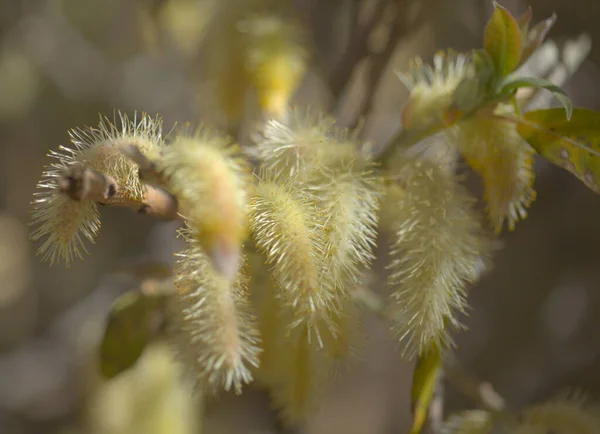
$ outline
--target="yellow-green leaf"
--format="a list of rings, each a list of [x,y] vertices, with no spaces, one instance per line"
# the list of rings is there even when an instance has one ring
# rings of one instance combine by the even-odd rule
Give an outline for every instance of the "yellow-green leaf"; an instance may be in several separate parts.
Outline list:
[[[427,420],[430,405],[434,396],[438,378],[440,374],[442,365],[441,353],[435,342],[432,342],[424,353],[419,356],[413,375],[413,382],[411,390],[411,402],[413,413],[413,423],[410,434],[421,434]]]
[[[544,89],[552,92],[557,99],[562,103],[565,108],[567,120],[571,118],[573,108],[571,100],[563,89],[542,78],[534,77],[517,77],[517,78],[506,80],[502,85],[500,92],[500,94],[509,94],[516,89],[523,87],[530,87]]]
[[[163,297],[147,296],[137,291],[131,291],[118,298],[112,306],[106,326],[100,349],[100,371],[105,378],[110,379],[133,366],[139,358],[152,335],[153,329],[161,309]]]
[[[600,194],[600,113],[592,110],[579,108],[574,109],[570,121],[565,118],[563,109],[559,108],[539,110],[526,113],[520,121],[517,128],[519,133],[536,151],[550,162],[571,172],[593,191]]]
[[[508,10],[494,2],[494,11],[485,29],[484,48],[493,59],[497,74],[501,76],[507,75],[515,70],[519,64],[521,57],[523,43],[521,30],[516,20]]]
[[[542,44],[550,30],[556,21],[556,16],[554,13],[553,15],[537,24],[527,32],[527,37],[524,43],[520,61],[519,66],[526,62],[540,45]]]

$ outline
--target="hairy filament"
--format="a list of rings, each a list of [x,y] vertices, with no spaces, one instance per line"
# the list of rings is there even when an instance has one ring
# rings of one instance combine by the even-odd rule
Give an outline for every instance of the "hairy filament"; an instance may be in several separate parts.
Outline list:
[[[359,172],[348,171],[344,173],[328,177],[325,181],[313,187],[316,196],[320,198],[321,216],[325,220],[322,225],[325,235],[325,243],[324,250],[327,273],[330,273],[337,287],[341,288],[346,297],[349,286],[358,286],[362,269],[368,269],[374,259],[374,250],[377,233],[379,202],[381,187],[381,182],[372,171],[365,171]]]
[[[516,222],[527,217],[526,209],[535,199],[533,161],[534,150],[522,139],[516,130],[516,126],[508,122],[492,119],[473,119],[462,122],[455,127],[457,144],[470,166],[479,173],[483,180],[485,188],[485,196],[489,218],[494,228],[497,232],[501,231],[506,220],[509,230],[514,230]]]
[[[252,232],[257,246],[266,256],[268,264],[272,264],[273,274],[278,293],[296,314],[291,328],[304,324],[308,325],[308,338],[312,339],[312,331],[322,346],[321,330],[323,324],[327,327],[332,326],[330,317],[338,308],[331,278],[324,273],[324,242],[322,229],[317,220],[317,209],[309,192],[298,185],[298,181],[292,178],[285,184],[279,184],[266,180],[260,181],[255,190],[255,195],[250,202],[250,215]]]
[[[162,122],[160,118],[152,118],[144,113],[138,120],[137,113],[131,120],[124,113],[118,113],[120,123],[112,122],[107,118],[101,118],[97,128],[74,129],[70,133],[71,140],[76,148],[77,160],[83,162],[85,166],[111,177],[115,180],[119,188],[112,201],[128,200],[142,202],[144,195],[144,190],[138,175],[138,166],[134,163],[121,152],[121,145],[126,144],[134,144],[147,157],[151,159],[158,155],[163,146],[162,129]]]
[[[491,246],[489,240],[483,234],[469,194],[457,183],[452,170],[447,164],[425,159],[407,158],[403,163],[399,163],[397,175],[405,189],[396,205],[395,241],[392,245],[389,284],[393,289],[390,313],[394,322],[393,330],[406,345],[405,354],[412,357],[422,352],[427,342],[432,341],[441,347],[451,343],[447,328],[451,326],[458,327],[459,323],[455,316],[456,311],[464,311],[466,307],[465,288],[467,283],[475,281],[486,268]]]
[[[409,100],[403,110],[402,117],[403,128],[417,129],[424,128],[442,121],[443,112],[452,104],[454,92],[461,81],[473,74],[473,69],[469,60],[465,55],[456,53],[451,50],[436,53],[433,59],[433,66],[424,64],[421,58],[416,58],[411,62],[407,73],[396,74],[410,92]]]
[[[102,117],[97,128],[75,129],[70,132],[73,148],[60,146],[58,151],[52,151],[48,154],[55,161],[44,168],[42,178],[37,185],[39,191],[34,194],[32,226],[37,226],[32,232],[31,237],[34,241],[45,239],[38,251],[44,261],[55,262],[62,260],[68,268],[75,257],[83,260],[83,253],[87,253],[84,239],[93,242],[100,228],[100,217],[96,203],[88,200],[73,200],[62,193],[58,184],[61,177],[76,163],[94,169],[116,181],[117,188],[108,203],[115,203],[121,201],[143,201],[143,187],[137,175],[137,167],[119,152],[119,145],[124,142],[132,142],[137,144],[142,152],[152,155],[157,154],[162,144],[162,126],[160,118],[152,118],[145,114],[138,118],[129,119],[126,115],[119,113],[120,126]]]
[[[305,179],[323,167],[347,165],[356,159],[357,153],[357,144],[347,141],[337,140],[338,131],[334,127],[334,120],[322,114],[295,109],[291,111],[287,121],[269,120],[254,136],[256,147],[253,151],[267,169],[269,175],[276,179],[284,179],[290,176],[299,176]]]
[[[191,245],[189,249],[179,254],[180,258],[177,263],[175,284],[178,290],[172,315],[177,339],[177,349],[184,360],[192,367],[209,391],[216,392],[221,389],[230,390],[240,393],[243,384],[252,382],[251,367],[257,367],[258,361],[260,340],[254,315],[250,311],[245,278],[239,273],[233,281],[225,278],[215,269],[206,254],[195,241],[196,235],[185,230],[184,235]]]
[[[157,165],[167,180],[168,189],[179,198],[181,214],[186,218],[187,225],[193,229],[201,246],[207,253],[219,271],[226,277],[234,276],[238,268],[242,245],[247,235],[247,190],[251,184],[248,167],[240,157],[239,148],[227,138],[213,133],[209,129],[201,128],[194,133],[178,136],[170,146],[166,147]]]

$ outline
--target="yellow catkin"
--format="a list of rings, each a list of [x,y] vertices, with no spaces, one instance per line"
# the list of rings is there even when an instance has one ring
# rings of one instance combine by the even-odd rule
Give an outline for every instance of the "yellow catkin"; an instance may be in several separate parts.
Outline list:
[[[240,394],[243,385],[252,382],[251,368],[257,367],[260,344],[256,320],[250,309],[248,292],[245,279],[240,272],[234,280],[225,279],[214,267],[204,252],[194,241],[195,235],[186,231],[185,236],[191,247],[178,255],[175,284],[178,291],[171,309],[176,349],[185,363],[191,368],[207,391],[216,393],[221,390],[233,390]]]
[[[357,144],[349,140],[339,140],[339,133],[334,126],[334,119],[318,112],[308,110],[292,109],[286,121],[274,120],[268,121],[254,136],[255,147],[253,151],[267,169],[268,175],[276,179],[284,179],[290,176],[295,176],[305,180],[310,178],[316,172],[324,168],[350,167],[357,158]]]
[[[256,13],[248,16],[237,25],[242,41],[244,65],[248,74],[250,83],[255,89],[260,107],[268,117],[281,119],[286,117],[288,109],[288,103],[303,78],[307,67],[308,53],[304,45],[304,39],[300,27],[288,16],[271,10],[265,13]]]
[[[416,58],[411,62],[408,72],[397,75],[411,94],[402,114],[402,124],[405,129],[425,129],[432,125],[442,123],[444,112],[452,102],[455,90],[460,82],[473,74],[473,69],[468,59],[465,55],[449,51],[436,53],[433,59],[433,65],[424,64],[421,58]]]
[[[58,151],[52,151],[48,154],[55,161],[44,168],[42,178],[37,185],[38,190],[34,195],[32,218],[32,224],[35,228],[30,237],[35,241],[44,240],[38,251],[44,261],[52,263],[63,261],[67,268],[75,258],[83,259],[83,254],[87,252],[85,245],[85,240],[93,242],[100,228],[100,217],[96,203],[87,200],[75,201],[62,194],[58,189],[57,180],[71,164],[78,162],[113,178],[117,182],[118,190],[112,201],[126,200],[139,201],[143,200],[143,188],[138,176],[137,166],[121,154],[119,147],[124,142],[136,144],[143,153],[150,157],[157,155],[162,146],[162,124],[160,118],[153,118],[145,114],[131,118],[119,113],[119,124],[102,117],[96,128],[85,128],[72,130],[70,134],[73,148],[60,146]]]
[[[484,197],[487,203],[487,209],[491,223],[496,231],[500,232],[506,222],[510,230],[514,229],[516,222],[523,219],[527,216],[526,208],[535,200],[533,161],[534,150],[520,137],[514,124],[500,120],[482,119],[473,119],[462,122],[455,126],[453,130],[457,146],[461,151],[470,166],[479,173],[483,180],[485,189]]]
[[[359,285],[363,272],[369,268],[374,258],[373,250],[376,242],[381,181],[370,170],[358,171],[348,170],[343,172],[322,178],[320,184],[313,187],[313,191],[318,198],[321,209],[320,215],[324,221],[322,225],[325,236],[325,247],[324,252],[327,272],[331,274],[337,285],[346,296],[349,290]]]
[[[321,331],[333,326],[331,316],[340,307],[336,305],[335,289],[331,276],[324,274],[324,239],[322,229],[317,219],[317,209],[308,191],[291,178],[286,184],[279,184],[265,180],[259,182],[250,203],[250,217],[253,237],[259,250],[265,254],[268,262],[272,267],[273,277],[279,294],[294,312],[294,319],[291,324],[292,328],[302,325],[308,325],[308,339],[316,339],[322,345]]]
[[[222,274],[227,277],[234,276],[237,270],[242,244],[247,236],[247,190],[252,186],[248,167],[242,158],[238,147],[226,137],[216,134],[205,128],[200,128],[195,133],[179,135],[164,151],[158,165],[167,180],[167,187],[179,200],[180,212],[197,235],[200,244]]]
[[[288,102],[304,76],[307,60],[307,52],[301,28],[279,0],[230,0],[226,2],[217,2],[206,32],[203,56],[205,63],[204,74],[214,90],[219,107],[226,116],[228,125],[233,127],[239,125],[249,91],[254,90],[261,108],[269,117],[276,116],[280,117],[285,114]]]
[[[465,310],[465,288],[468,283],[477,280],[488,264],[491,245],[480,226],[479,218],[473,207],[473,200],[455,178],[451,165],[444,161],[414,156],[407,156],[396,164],[394,176],[405,188],[396,205],[395,239],[392,245],[389,282],[393,292],[388,312],[392,318],[394,332],[405,345],[405,354],[411,357],[421,353],[426,343],[432,341],[440,347],[451,343],[447,327],[460,325],[455,313]]]
[[[327,345],[322,347],[314,340],[309,340],[308,335],[311,331],[305,323],[291,329],[287,326],[294,321],[294,312],[286,305],[279,302],[272,287],[263,293],[260,305],[260,325],[264,343],[257,375],[261,385],[267,389],[271,397],[274,408],[279,411],[282,422],[288,426],[295,426],[302,422],[320,406],[323,393],[332,377],[334,359],[331,346]],[[330,333],[323,331],[324,340],[328,345],[332,341]]]

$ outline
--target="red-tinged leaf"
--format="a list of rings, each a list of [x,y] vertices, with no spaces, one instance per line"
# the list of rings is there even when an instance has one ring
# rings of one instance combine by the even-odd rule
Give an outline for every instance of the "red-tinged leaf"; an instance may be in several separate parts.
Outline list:
[[[519,64],[523,46],[522,34],[516,19],[512,16],[508,10],[494,2],[494,11],[485,29],[484,47],[493,60],[498,75],[503,76],[507,75],[515,70]]]
[[[517,128],[520,135],[541,155],[552,163],[569,171],[582,181],[592,190],[600,195],[600,113],[592,110],[578,108],[574,109],[570,122],[565,117],[563,108],[539,110],[526,113],[519,122]]]
[[[532,10],[531,6],[529,6],[526,12],[517,19],[517,22],[521,31],[523,39],[525,42],[527,40],[527,36],[529,29],[530,23],[532,16]]]
[[[526,62],[540,45],[542,44],[550,30],[556,21],[556,15],[554,14],[536,25],[528,31],[527,38],[523,45],[523,49],[519,66]]]

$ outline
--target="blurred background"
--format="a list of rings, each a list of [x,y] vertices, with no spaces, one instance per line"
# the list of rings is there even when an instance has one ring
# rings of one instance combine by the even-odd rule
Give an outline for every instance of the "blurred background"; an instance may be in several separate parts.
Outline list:
[[[278,429],[263,392],[249,388],[239,397],[226,395],[205,407],[175,380],[179,377],[162,342],[153,345],[133,371],[107,383],[100,380],[95,371],[95,353],[109,307],[117,295],[133,287],[135,281],[118,271],[128,264],[149,261],[169,261],[178,247],[173,224],[160,223],[122,209],[103,209],[103,229],[88,258],[66,270],[61,266],[50,267],[35,257],[36,246],[28,241],[30,202],[49,150],[68,142],[68,128],[96,124],[99,113],[111,116],[115,110],[160,113],[168,131],[176,121],[219,120],[198,72],[211,0],[171,0],[166,2],[125,0],[0,0],[0,434],[155,433],[275,433]],[[496,255],[495,268],[470,292],[472,310],[465,321],[470,330],[456,335],[458,361],[465,370],[490,383],[514,407],[545,399],[566,388],[583,388],[593,399],[600,400],[600,199],[568,173],[537,160],[536,200],[527,219],[502,237],[504,248]],[[371,90],[364,61],[348,77],[348,90],[330,92],[327,80],[355,45],[348,42],[348,24],[353,13],[353,0],[296,0],[297,13],[308,29],[313,46],[311,67],[295,97],[295,103],[335,111],[343,123],[352,123],[358,112],[369,113],[365,135],[380,146],[398,129],[399,111],[408,95],[393,71],[406,69],[409,59],[417,54],[428,61],[437,49],[451,47],[462,51],[481,46],[483,29],[493,7],[490,0],[428,0],[398,1],[404,21],[395,46],[379,48],[377,25],[369,42],[375,51],[391,50],[390,62],[381,66],[378,90],[370,103],[363,99]],[[385,322],[367,317],[369,339],[360,359],[340,375],[327,395],[323,410],[312,418],[304,432],[358,434],[405,433],[410,425],[409,394],[413,365],[402,361],[397,346],[389,339]],[[600,3],[596,0],[506,0],[501,3],[518,16],[531,4],[536,22],[556,12],[558,19],[541,54],[528,66],[564,85],[576,105],[600,110]],[[445,403],[447,412],[474,407],[475,403],[448,386]],[[367,18],[378,0],[364,0]]]

